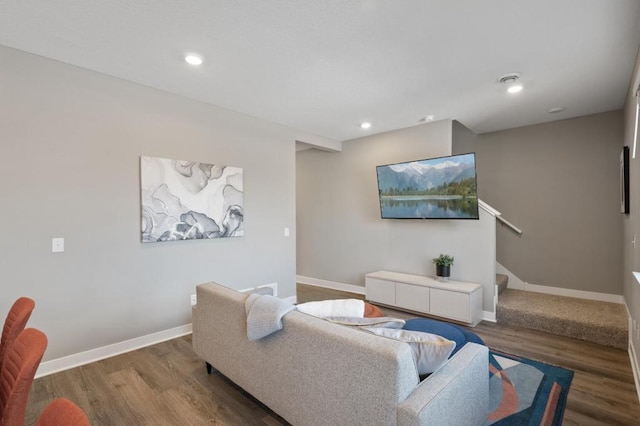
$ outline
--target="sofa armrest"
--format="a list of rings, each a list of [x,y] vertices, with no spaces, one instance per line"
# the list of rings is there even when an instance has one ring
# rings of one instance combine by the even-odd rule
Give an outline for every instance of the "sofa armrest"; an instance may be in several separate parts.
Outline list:
[[[431,424],[460,426],[467,425],[481,425],[485,423],[488,415],[489,405],[489,390],[488,347],[473,343],[468,343],[442,367],[418,385],[405,401],[399,403],[397,413],[398,425],[427,425]]]

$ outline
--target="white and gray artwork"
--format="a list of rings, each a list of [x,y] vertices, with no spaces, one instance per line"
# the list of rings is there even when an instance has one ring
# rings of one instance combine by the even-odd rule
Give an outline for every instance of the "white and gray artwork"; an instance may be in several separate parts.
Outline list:
[[[244,235],[243,220],[243,168],[143,156],[141,160],[142,237],[142,242],[155,242],[180,240],[237,237]]]

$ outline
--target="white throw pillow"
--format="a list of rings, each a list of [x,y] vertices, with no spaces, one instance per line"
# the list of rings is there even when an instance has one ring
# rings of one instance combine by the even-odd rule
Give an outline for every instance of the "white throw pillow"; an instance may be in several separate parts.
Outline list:
[[[397,340],[407,343],[411,346],[419,375],[423,375],[432,373],[442,366],[455,348],[456,343],[441,336],[425,332],[373,327],[369,327],[365,330],[377,335]]]
[[[405,320],[389,317],[376,317],[370,318],[348,317],[326,317],[325,320],[339,324],[359,328],[366,327],[402,329],[406,323]]]
[[[298,311],[321,318],[330,317],[364,317],[365,304],[363,300],[353,299],[338,299],[336,300],[329,300],[308,302],[296,305]]]

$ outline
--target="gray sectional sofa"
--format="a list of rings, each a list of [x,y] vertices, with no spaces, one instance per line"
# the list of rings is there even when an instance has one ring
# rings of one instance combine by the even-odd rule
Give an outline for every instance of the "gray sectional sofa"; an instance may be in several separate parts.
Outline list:
[[[214,283],[197,285],[197,305],[193,307],[193,346],[197,355],[293,425],[477,425],[484,424],[488,414],[488,349],[484,346],[468,343],[438,370],[420,383],[409,344],[356,330],[292,310],[283,317],[283,329],[256,341],[249,341],[247,337],[245,302],[247,295]]]

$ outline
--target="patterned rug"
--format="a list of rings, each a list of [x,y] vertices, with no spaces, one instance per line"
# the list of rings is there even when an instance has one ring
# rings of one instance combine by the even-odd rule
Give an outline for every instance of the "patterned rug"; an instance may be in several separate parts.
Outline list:
[[[568,392],[573,376],[573,371],[524,358],[490,350],[489,357],[490,381],[490,414],[486,425],[561,425]]]

